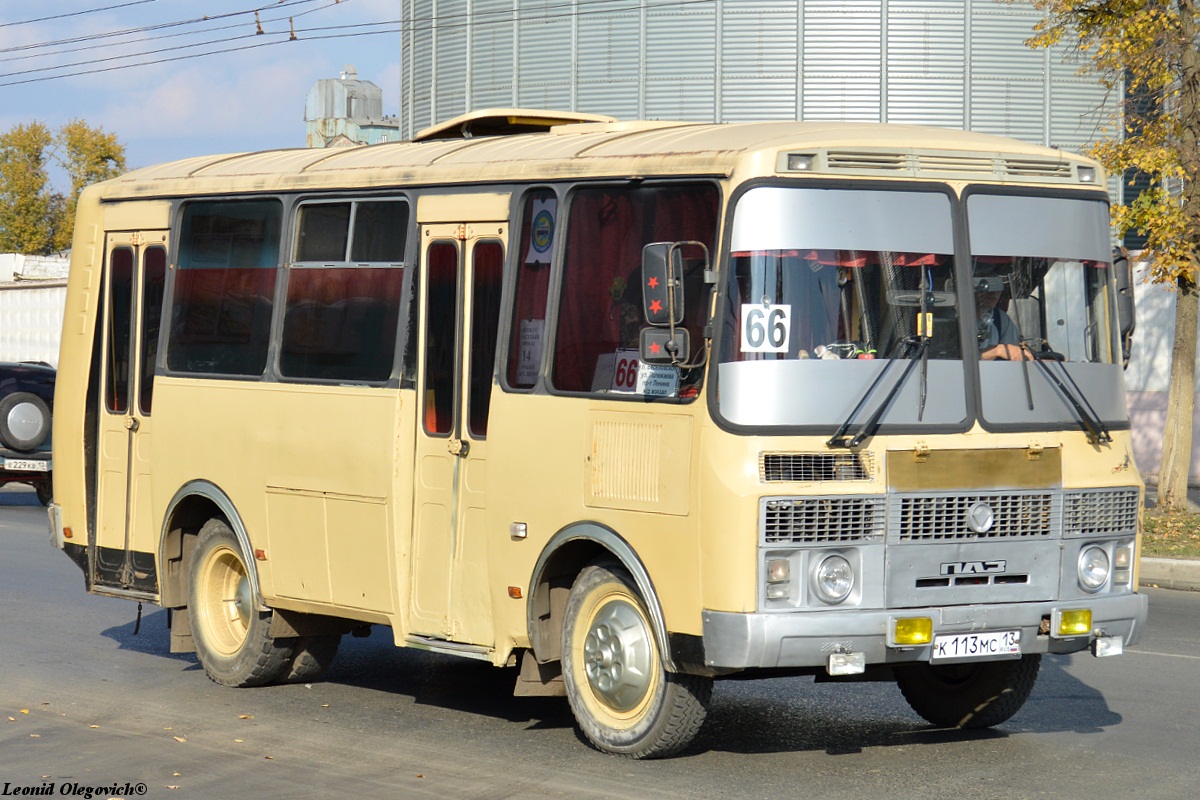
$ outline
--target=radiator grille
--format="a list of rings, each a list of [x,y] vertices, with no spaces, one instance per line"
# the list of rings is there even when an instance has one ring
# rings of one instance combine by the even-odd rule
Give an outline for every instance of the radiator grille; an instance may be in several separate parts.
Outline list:
[[[1135,488],[1119,488],[1121,489],[1095,490],[1066,493],[1064,500],[1064,534],[1070,536],[1110,535],[1136,532],[1139,507],[1139,491]]]
[[[885,499],[881,496],[861,497],[818,497],[764,498],[760,506],[760,529],[767,544],[822,544],[844,542],[881,541],[884,537],[886,520]]]
[[[1007,538],[1034,538],[1049,537],[1056,534],[1055,495],[1050,492],[1031,492],[1026,493],[902,496],[895,499],[893,525],[902,542],[984,540]],[[993,522],[985,530],[977,531],[969,525],[972,509],[981,503],[990,508]]]
[[[810,482],[870,480],[873,472],[873,457],[871,452],[856,453],[763,453],[760,457],[760,479],[764,482]]]

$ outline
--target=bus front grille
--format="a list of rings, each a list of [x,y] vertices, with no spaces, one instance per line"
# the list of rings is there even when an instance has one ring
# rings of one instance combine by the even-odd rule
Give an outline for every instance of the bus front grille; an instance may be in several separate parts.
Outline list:
[[[767,545],[789,544],[821,544],[875,541],[883,541],[886,521],[885,507],[886,501],[882,495],[869,496],[779,497],[763,498],[760,504],[760,530]]]
[[[1114,489],[1098,489],[1066,493],[1064,500],[1064,536],[1074,536],[1116,535],[1136,533],[1140,500],[1138,488],[1123,487]]]
[[[897,533],[899,542],[909,542],[1010,539],[1015,538],[1045,538],[1059,535],[1061,523],[1057,511],[1060,495],[1052,491],[1035,492],[901,495],[893,499],[889,529]]]

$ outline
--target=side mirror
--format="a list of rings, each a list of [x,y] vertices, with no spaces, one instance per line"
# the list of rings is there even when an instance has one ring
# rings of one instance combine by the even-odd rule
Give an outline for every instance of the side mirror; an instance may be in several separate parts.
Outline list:
[[[1123,362],[1127,367],[1131,353],[1132,337],[1136,327],[1136,310],[1134,302],[1132,267],[1124,248],[1115,251],[1112,265],[1116,287],[1116,298],[1118,322],[1121,337]]]
[[[651,326],[661,327],[681,324],[684,316],[683,275],[683,261],[681,243],[651,243],[643,248],[642,270],[643,310],[647,321]]]
[[[690,341],[688,329],[682,327],[671,330],[665,330],[658,328],[648,327],[641,330],[639,342],[639,356],[642,362],[648,364],[672,364],[686,361],[690,354]]]
[[[642,269],[643,310],[650,327],[642,329],[639,342],[640,359],[645,363],[678,364],[688,361],[690,353],[690,342],[687,328],[681,328],[685,315],[684,274],[685,256],[691,266],[703,268],[706,276],[709,264],[707,247],[703,243],[694,241],[650,243],[643,248]]]

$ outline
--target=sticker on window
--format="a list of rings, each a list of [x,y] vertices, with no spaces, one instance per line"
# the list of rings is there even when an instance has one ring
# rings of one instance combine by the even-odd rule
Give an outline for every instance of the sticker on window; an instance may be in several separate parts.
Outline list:
[[[679,384],[679,369],[673,365],[663,364],[648,364],[640,362],[638,349],[621,349],[616,351],[613,363],[613,372],[610,391],[656,397],[673,397],[677,395]]]
[[[532,205],[532,220],[530,230],[530,241],[528,253],[526,260],[526,264],[549,264],[553,240],[557,200],[553,197],[543,200],[533,200]]]
[[[541,361],[543,345],[545,320],[540,319],[520,320],[519,337],[519,356],[517,374],[517,383],[521,385],[531,385],[536,382]]]
[[[791,305],[743,304],[741,308],[741,351],[756,353],[786,353],[789,347],[791,324]]]

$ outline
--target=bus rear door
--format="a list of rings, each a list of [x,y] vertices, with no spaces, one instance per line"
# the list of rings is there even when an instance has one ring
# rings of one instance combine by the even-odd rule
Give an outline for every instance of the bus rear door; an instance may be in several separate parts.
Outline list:
[[[158,538],[150,516],[149,465],[153,384],[167,264],[167,231],[109,233],[106,239],[105,290],[101,343],[103,361],[100,372],[97,449],[97,514],[89,542],[89,569],[94,586],[151,594],[157,592],[154,552]]]

